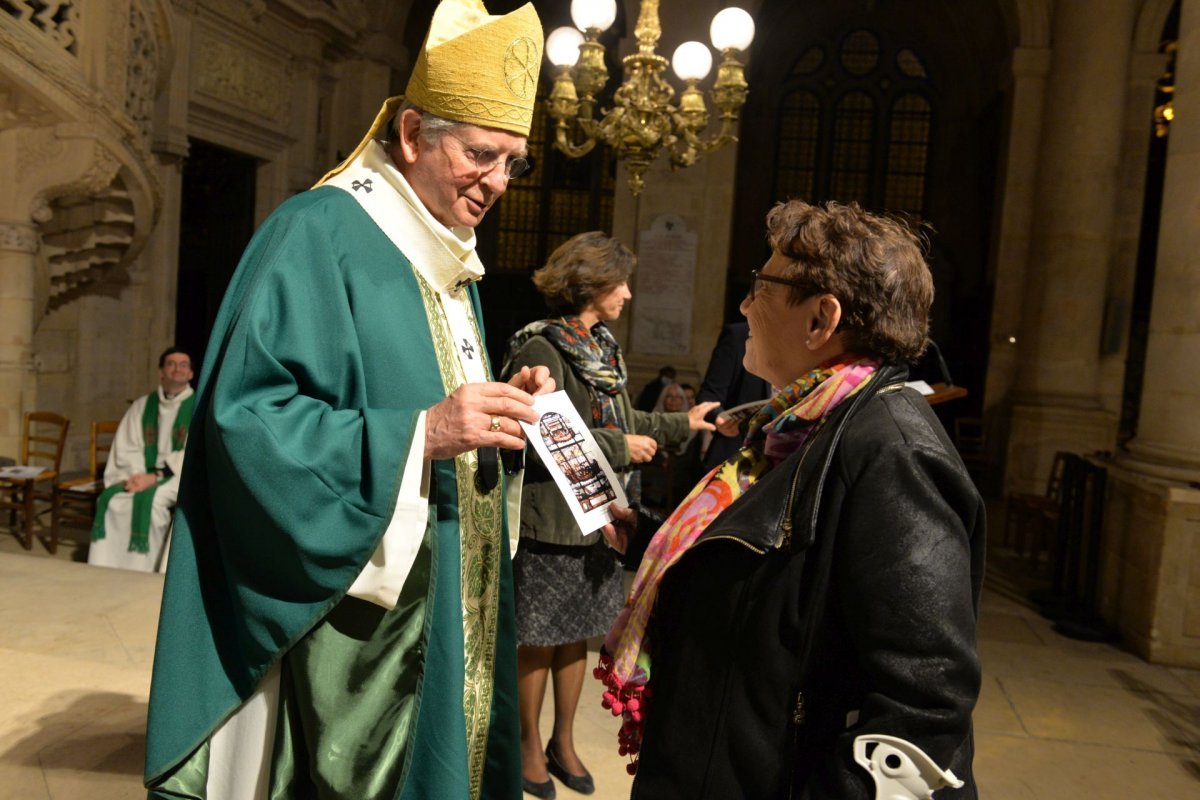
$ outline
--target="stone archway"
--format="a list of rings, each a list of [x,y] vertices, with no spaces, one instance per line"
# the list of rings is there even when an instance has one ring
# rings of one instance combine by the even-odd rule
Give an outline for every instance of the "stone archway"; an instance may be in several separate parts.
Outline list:
[[[1153,53],[1157,51],[1161,42],[1162,33],[1166,22],[1172,10],[1179,0],[1146,0],[1139,14],[1135,28],[1133,46],[1135,52],[1148,53]]]

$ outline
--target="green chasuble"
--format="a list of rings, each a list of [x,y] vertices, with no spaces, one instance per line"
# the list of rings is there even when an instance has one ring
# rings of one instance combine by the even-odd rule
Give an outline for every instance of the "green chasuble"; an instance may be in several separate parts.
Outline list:
[[[395,697],[357,696],[342,716],[363,721],[361,736],[335,745],[360,750],[358,763],[369,765],[397,759],[395,798],[518,798],[521,793],[512,581],[502,503],[483,504],[496,513],[460,508],[460,498],[480,504],[479,494],[462,486],[463,458],[433,462],[424,544],[392,612],[344,595],[380,543],[392,514],[418,414],[443,399],[454,378],[443,379],[445,332],[431,334],[425,309],[431,293],[403,255],[348,193],[326,186],[290,198],[256,232],[230,285],[210,342],[197,393],[181,484],[158,636],[149,712],[145,778],[152,798],[204,796],[187,787],[203,786],[209,737],[283,657],[284,686],[323,683],[307,652],[335,652],[327,639],[366,621],[380,630],[396,625],[395,647],[379,646],[378,657],[396,671]],[[481,638],[467,635],[480,571],[471,525],[488,525],[491,556],[499,547],[498,576],[482,582],[496,612]],[[287,708],[279,719],[275,749],[297,730]],[[378,731],[379,720],[395,718],[405,731]],[[390,717],[392,703],[404,703],[404,712]]]

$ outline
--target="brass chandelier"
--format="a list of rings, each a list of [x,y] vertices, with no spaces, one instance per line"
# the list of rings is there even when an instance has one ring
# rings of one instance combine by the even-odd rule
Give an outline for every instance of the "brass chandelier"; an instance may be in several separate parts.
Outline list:
[[[670,65],[686,86],[675,105],[675,90],[662,76],[669,62],[655,51],[662,33],[659,17],[659,0],[642,0],[635,33],[639,51],[623,58],[623,81],[613,94],[613,105],[596,118],[597,95],[609,80],[600,36],[616,19],[616,0],[572,0],[571,13],[575,28],[561,27],[552,32],[546,42],[547,57],[558,70],[546,108],[556,121],[555,144],[561,152],[574,159],[588,154],[599,141],[609,145],[628,165],[630,190],[636,198],[644,188],[644,174],[652,162],[665,150],[673,170],[693,165],[701,155],[736,140],[733,131],[748,91],[740,55],[751,45],[755,26],[749,14],[738,8],[729,7],[715,14],[709,31],[713,45],[723,55],[710,96],[720,115],[720,128],[710,139],[701,136],[710,121],[703,92],[696,86],[711,71],[712,55],[702,42],[685,42],[676,49]]]

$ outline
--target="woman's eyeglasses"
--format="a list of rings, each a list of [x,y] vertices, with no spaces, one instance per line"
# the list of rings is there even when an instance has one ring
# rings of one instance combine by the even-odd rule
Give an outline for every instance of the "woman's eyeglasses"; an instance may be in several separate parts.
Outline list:
[[[805,290],[813,291],[813,288],[810,284],[800,280],[783,278],[770,275],[762,274],[762,270],[753,270],[751,273],[751,281],[748,294],[748,299],[752,301],[755,299],[757,289],[759,281],[781,284]]]
[[[502,161],[499,153],[495,150],[474,147],[452,134],[447,134],[459,142],[465,155],[478,171],[481,177],[490,173],[502,164],[504,173],[507,179],[515,179],[526,173],[532,166],[531,161],[528,157],[516,156],[509,157]]]

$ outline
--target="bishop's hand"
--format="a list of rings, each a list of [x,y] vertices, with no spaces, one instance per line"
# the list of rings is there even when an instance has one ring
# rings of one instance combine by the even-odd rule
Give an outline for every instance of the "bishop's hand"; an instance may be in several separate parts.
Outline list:
[[[506,382],[465,383],[440,402],[427,410],[424,458],[429,459],[447,459],[468,451],[484,447],[497,447],[516,450],[525,448],[525,440],[518,421],[537,422],[538,416],[532,407],[533,395]]]

